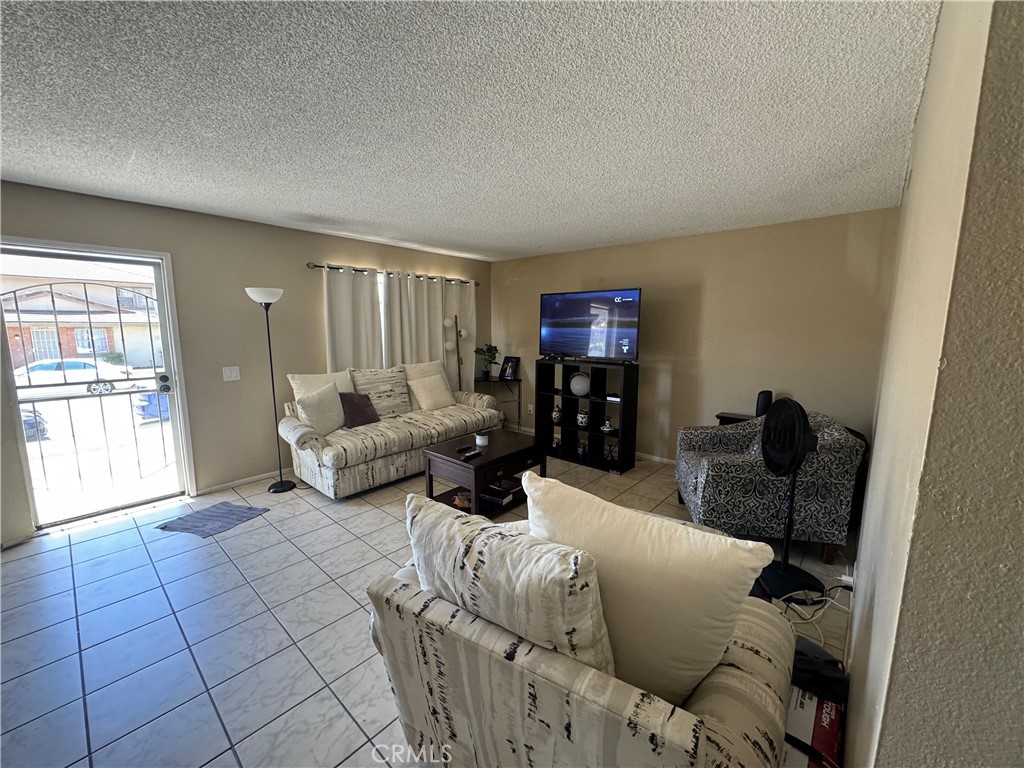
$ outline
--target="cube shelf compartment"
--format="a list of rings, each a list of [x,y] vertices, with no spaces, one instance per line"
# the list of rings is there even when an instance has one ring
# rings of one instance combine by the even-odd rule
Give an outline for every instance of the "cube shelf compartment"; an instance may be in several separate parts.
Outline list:
[[[536,363],[535,429],[537,438],[550,456],[611,472],[622,473],[634,467],[635,461],[639,365],[626,363],[539,359]],[[590,375],[590,390],[584,397],[571,394],[570,381],[573,375],[581,372]],[[588,426],[577,426],[577,416],[582,410],[589,413]],[[556,425],[551,418],[556,403],[561,409],[561,419]],[[606,419],[610,419],[614,429],[609,434],[600,430]]]

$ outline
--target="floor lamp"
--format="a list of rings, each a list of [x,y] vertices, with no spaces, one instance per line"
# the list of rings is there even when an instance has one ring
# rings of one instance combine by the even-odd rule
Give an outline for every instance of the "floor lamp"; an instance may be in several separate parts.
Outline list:
[[[269,311],[272,304],[281,298],[284,289],[273,288],[247,287],[245,290],[249,298],[261,305],[265,312],[271,387],[274,412],[274,440],[277,447],[278,465],[278,480],[272,483],[267,490],[271,493],[281,493],[293,490],[296,486],[294,482],[283,479],[283,473],[280,442],[277,432],[278,416],[274,378],[273,362],[269,316]]]
[[[451,329],[453,326],[455,331],[454,337],[454,341],[449,340],[444,343],[445,350],[450,352],[455,351],[456,355],[458,374],[458,389],[462,391],[462,374],[461,372],[463,361],[461,354],[459,341],[462,333],[459,328],[457,314],[453,317],[448,317],[443,320],[443,327]]]

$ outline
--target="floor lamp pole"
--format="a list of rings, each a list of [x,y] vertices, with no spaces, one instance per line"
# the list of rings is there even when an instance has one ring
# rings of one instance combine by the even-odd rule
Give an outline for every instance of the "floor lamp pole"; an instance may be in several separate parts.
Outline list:
[[[458,316],[454,314],[455,339],[458,375],[458,388],[460,392],[462,389],[462,366],[463,362],[461,354],[460,343],[460,333],[458,321]]]
[[[280,440],[277,433],[278,415],[276,396],[270,326],[269,319],[270,302],[262,302],[261,305],[265,311],[271,386],[274,415],[274,439],[277,449],[279,475],[278,480],[272,483],[267,490],[271,493],[281,493],[293,490],[296,486],[294,482],[284,480]]]

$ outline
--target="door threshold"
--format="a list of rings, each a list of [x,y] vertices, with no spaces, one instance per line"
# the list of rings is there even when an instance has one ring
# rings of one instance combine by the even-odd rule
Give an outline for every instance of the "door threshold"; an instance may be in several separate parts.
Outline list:
[[[128,516],[136,514],[142,509],[150,506],[154,506],[162,502],[177,498],[181,498],[187,495],[183,491],[170,494],[150,499],[130,505],[119,506],[40,526],[35,530],[40,533],[48,533],[56,529],[69,526],[88,521],[95,521],[99,518],[106,516],[110,521],[123,516]]]

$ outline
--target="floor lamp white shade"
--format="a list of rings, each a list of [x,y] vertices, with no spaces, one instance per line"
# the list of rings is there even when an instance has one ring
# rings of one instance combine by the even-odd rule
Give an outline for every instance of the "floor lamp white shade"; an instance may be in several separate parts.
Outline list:
[[[277,449],[278,465],[278,480],[271,483],[267,490],[271,493],[281,493],[293,490],[296,486],[294,482],[283,478],[283,472],[280,441],[277,432],[278,417],[276,391],[274,373],[269,312],[271,305],[282,297],[284,290],[279,288],[246,287],[245,291],[249,297],[263,308],[265,314],[271,389],[274,418],[274,440]]]
[[[283,289],[277,288],[255,287],[245,287],[246,294],[254,301],[263,304],[272,304],[281,298],[283,294]]]

